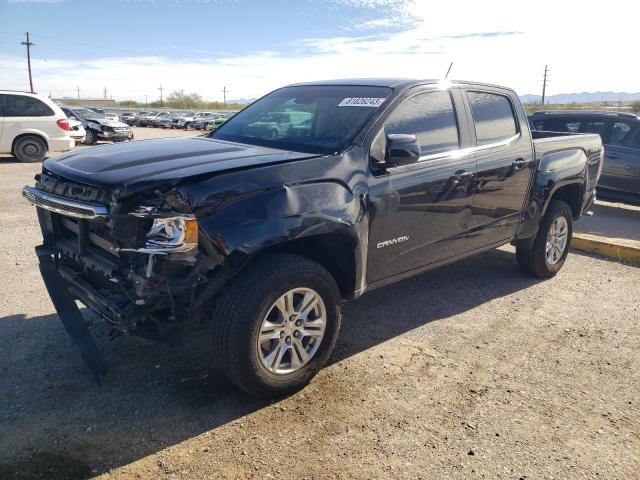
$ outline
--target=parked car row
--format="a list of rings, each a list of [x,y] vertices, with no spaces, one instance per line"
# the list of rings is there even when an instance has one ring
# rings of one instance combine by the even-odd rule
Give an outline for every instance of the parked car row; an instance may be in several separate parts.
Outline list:
[[[140,112],[125,112],[120,115],[120,120],[124,123],[130,126],[149,127],[155,127],[169,129],[204,130],[213,130],[226,121],[230,115],[212,112],[190,112],[142,111]]]

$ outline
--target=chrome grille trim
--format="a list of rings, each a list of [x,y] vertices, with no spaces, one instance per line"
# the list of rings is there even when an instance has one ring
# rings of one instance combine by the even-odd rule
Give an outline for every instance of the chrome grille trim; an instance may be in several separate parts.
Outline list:
[[[107,218],[108,214],[107,208],[101,205],[87,203],[47,193],[32,187],[25,186],[22,191],[23,197],[28,201],[41,208],[70,217],[85,219]]]

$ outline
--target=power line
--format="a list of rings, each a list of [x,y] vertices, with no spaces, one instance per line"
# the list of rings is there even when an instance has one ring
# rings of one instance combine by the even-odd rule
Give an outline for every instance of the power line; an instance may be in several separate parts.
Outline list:
[[[546,104],[545,103],[546,89],[548,81],[548,67],[549,66],[545,65],[543,81],[542,98],[542,105]]]
[[[107,99],[107,87],[104,87],[103,90],[104,99]]]
[[[30,56],[30,47],[35,45],[34,43],[30,42],[29,32],[26,32],[26,42],[21,42],[21,44],[26,46],[27,47],[28,69],[30,86],[30,90],[33,94],[34,91],[32,77],[31,63]]]

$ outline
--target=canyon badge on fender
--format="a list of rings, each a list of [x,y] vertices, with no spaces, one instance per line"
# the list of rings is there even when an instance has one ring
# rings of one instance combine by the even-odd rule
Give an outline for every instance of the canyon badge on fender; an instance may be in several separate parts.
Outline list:
[[[377,247],[378,249],[389,246],[404,242],[409,240],[409,236],[401,236],[399,237],[377,243]]]

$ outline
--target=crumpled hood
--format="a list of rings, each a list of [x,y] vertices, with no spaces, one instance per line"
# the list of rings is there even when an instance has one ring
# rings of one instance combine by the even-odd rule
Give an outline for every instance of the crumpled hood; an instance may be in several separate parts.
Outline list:
[[[128,127],[128,125],[122,122],[113,120],[111,119],[106,118],[102,119],[88,119],[87,122],[90,123],[92,122],[97,123],[102,126],[113,127],[117,128]]]
[[[313,157],[317,155],[228,142],[205,137],[189,137],[185,138],[170,138],[112,144],[82,149],[48,159],[44,163],[44,170],[59,176],[87,184],[131,193],[164,183],[175,183],[193,176],[290,161]]]

